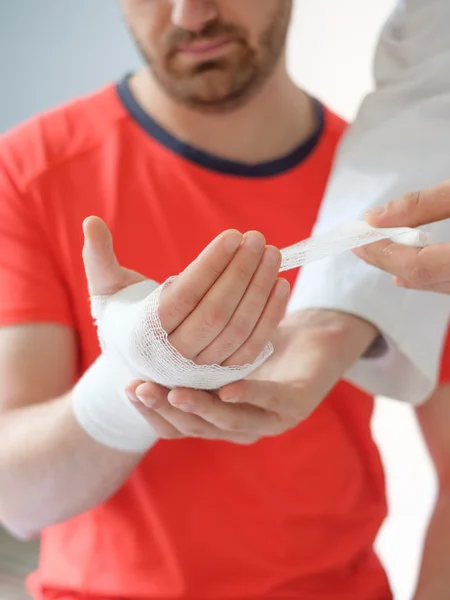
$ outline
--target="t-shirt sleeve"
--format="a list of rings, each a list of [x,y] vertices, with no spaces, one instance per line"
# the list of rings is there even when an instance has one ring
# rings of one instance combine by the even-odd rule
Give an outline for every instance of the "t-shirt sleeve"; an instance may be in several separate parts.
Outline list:
[[[60,323],[69,326],[74,325],[68,292],[63,275],[58,268],[58,260],[54,254],[45,229],[39,221],[32,199],[26,193],[21,191],[6,167],[0,155],[0,326],[38,322]]]
[[[340,147],[315,232],[323,233],[339,223],[361,218],[369,208],[382,204],[405,193],[422,189],[448,179],[450,173],[449,150],[450,110],[450,37],[447,30],[450,17],[450,2],[439,0],[407,0],[400,3],[382,31],[375,59],[375,89],[364,101],[354,124],[349,130]],[[350,380],[369,392],[416,403],[423,401],[435,386],[450,313],[450,296],[395,288],[390,276],[367,265],[348,252],[304,268],[294,289],[290,310],[315,307],[349,312],[374,323],[385,338],[389,350],[380,357],[361,359],[347,375]],[[437,241],[450,238],[449,221],[430,226],[432,237]]]

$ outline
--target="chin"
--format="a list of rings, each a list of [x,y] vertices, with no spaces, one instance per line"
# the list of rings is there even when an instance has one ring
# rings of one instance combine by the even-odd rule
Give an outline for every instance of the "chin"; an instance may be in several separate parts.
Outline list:
[[[255,81],[251,81],[243,82],[239,87],[231,85],[230,78],[225,79],[221,74],[208,73],[197,78],[197,81],[192,81],[184,87],[179,86],[173,87],[171,95],[173,99],[195,110],[204,112],[219,113],[227,112],[238,109],[246,104],[254,95],[259,88]]]
[[[238,94],[231,94],[218,97],[192,96],[182,98],[174,98],[175,100],[189,108],[198,112],[210,114],[222,114],[235,111],[246,105],[254,94],[246,93],[244,94],[240,93]]]

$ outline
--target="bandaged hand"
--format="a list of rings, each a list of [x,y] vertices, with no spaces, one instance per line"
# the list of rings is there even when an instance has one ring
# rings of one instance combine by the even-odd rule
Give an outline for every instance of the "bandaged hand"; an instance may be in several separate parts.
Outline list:
[[[245,380],[232,383],[215,392],[210,392],[185,388],[170,390],[154,383],[133,382],[128,391],[142,415],[151,421],[156,416],[164,418],[164,429],[160,431],[161,435],[173,439],[188,436],[209,439],[224,439],[233,431],[240,442],[250,444],[263,438],[279,435],[297,426],[311,415],[346,371],[376,337],[378,331],[370,324],[349,314],[323,310],[304,310],[290,315],[282,320],[274,339],[275,353]]]
[[[222,234],[179,276],[162,287],[119,265],[113,251],[111,237],[105,225],[100,219],[90,218],[84,223],[85,243],[83,254],[94,316],[97,320],[103,353],[76,385],[73,392],[74,413],[81,426],[99,442],[124,451],[145,452],[161,435],[154,431],[165,427],[164,417],[155,414],[153,420],[145,419],[129,401],[125,389],[133,378],[150,379],[168,387],[187,385],[212,389],[215,381],[232,382],[247,376],[269,356],[272,350],[269,343],[285,311],[290,288],[285,280],[276,280],[282,257],[277,249],[266,246],[262,235],[254,231],[244,236],[234,230]],[[149,321],[152,325],[151,334],[165,343],[156,345],[147,335]],[[239,436],[230,431],[229,441],[239,441]]]

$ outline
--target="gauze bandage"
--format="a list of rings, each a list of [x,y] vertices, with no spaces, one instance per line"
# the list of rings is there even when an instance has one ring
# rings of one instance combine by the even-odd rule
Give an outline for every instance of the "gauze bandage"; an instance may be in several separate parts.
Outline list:
[[[272,354],[273,348],[270,342],[253,364],[241,366],[198,365],[182,356],[170,343],[159,319],[159,299],[164,287],[171,284],[172,278],[162,285],[149,280],[130,286],[115,294],[107,296],[95,296],[91,298],[92,313],[97,325],[102,355],[74,388],[73,395],[74,412],[79,423],[97,441],[118,449],[140,452],[146,451],[156,440],[155,435],[145,419],[131,404],[125,394],[125,388],[133,380],[153,381],[168,388],[183,387],[207,390],[215,390],[235,381],[246,378]],[[407,228],[373,229],[363,221],[342,226],[324,235],[308,239],[282,250],[282,272],[335,254],[380,240],[389,239],[405,245],[422,247],[427,244],[427,236],[423,232]]]
[[[280,271],[285,271],[350,250],[382,240],[391,240],[403,245],[415,247],[424,247],[429,243],[428,234],[419,230],[408,228],[387,228],[379,229],[371,227],[365,222],[357,221],[345,224],[329,232],[309,238],[282,250],[282,263]]]

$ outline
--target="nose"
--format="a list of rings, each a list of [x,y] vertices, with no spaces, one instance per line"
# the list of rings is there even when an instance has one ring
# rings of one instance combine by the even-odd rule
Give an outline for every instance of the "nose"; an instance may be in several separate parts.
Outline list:
[[[201,31],[206,25],[217,18],[218,14],[218,8],[215,0],[173,0],[172,19],[172,23],[178,27],[188,31],[195,32]]]

